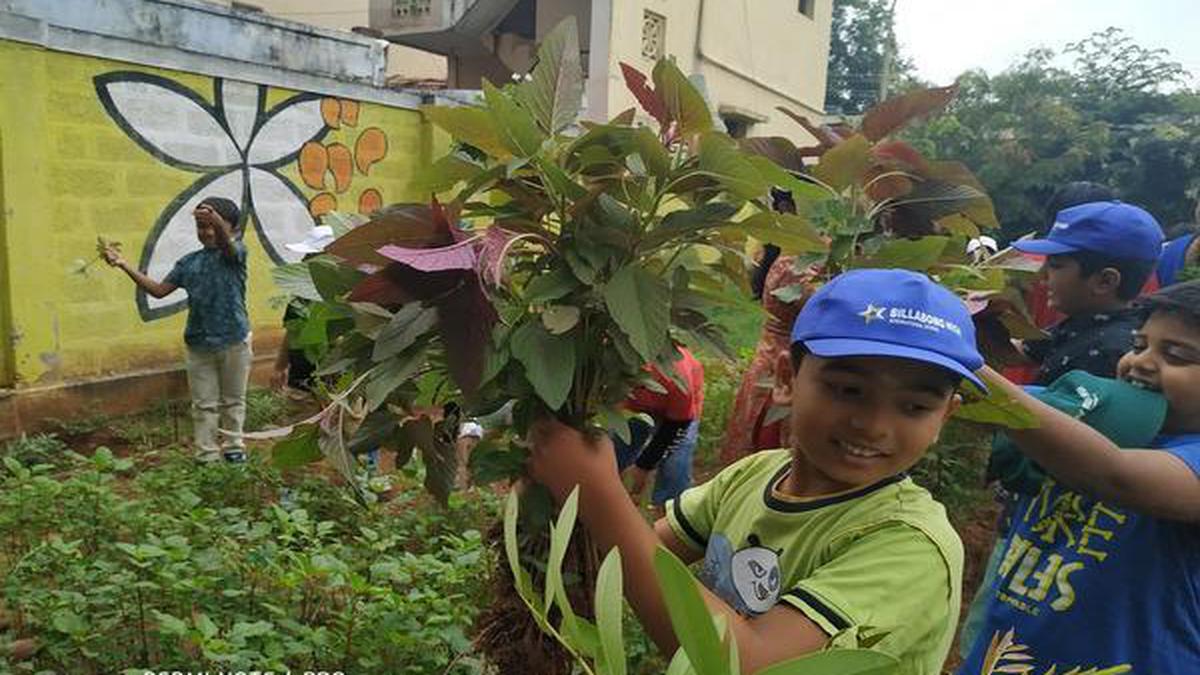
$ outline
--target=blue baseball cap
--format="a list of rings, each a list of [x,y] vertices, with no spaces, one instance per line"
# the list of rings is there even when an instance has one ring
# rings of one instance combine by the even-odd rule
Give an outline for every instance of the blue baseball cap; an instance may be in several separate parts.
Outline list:
[[[822,286],[805,304],[792,327],[792,343],[799,342],[810,352],[820,357],[887,356],[920,361],[943,367],[969,380],[985,392],[987,387],[974,373],[985,363],[976,346],[974,325],[967,307],[958,297],[923,274],[901,269],[860,269],[843,273]]]
[[[1085,251],[1097,252],[1113,257],[1149,261],[1157,261],[1165,235],[1156,219],[1144,209],[1118,201],[1088,202],[1058,211],[1056,220],[1045,239],[1018,240],[1012,243],[1013,248],[1023,252],[1046,255],[1054,255]]]

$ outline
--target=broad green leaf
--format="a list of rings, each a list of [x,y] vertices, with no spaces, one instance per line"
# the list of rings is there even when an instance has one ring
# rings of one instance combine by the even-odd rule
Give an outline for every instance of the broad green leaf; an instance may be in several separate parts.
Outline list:
[[[655,86],[655,92],[662,100],[668,118],[677,122],[677,131],[681,136],[708,132],[713,128],[712,115],[702,94],[672,60],[660,59],[653,69],[652,76]]]
[[[973,237],[980,235],[980,230],[976,223],[959,213],[954,213],[936,220],[935,223],[940,230],[952,235],[959,235]]]
[[[640,248],[644,250],[651,250],[676,238],[684,239],[701,234],[710,229],[728,224],[730,218],[738,212],[737,206],[721,202],[709,202],[694,208],[671,212],[664,217],[659,225],[649,232],[642,240]]]
[[[899,675],[900,663],[894,658],[881,652],[863,649],[832,649],[807,655],[772,665],[762,670],[758,671],[756,675]]]
[[[532,584],[529,574],[521,565],[517,533],[517,527],[519,520],[519,510],[520,490],[511,488],[506,501],[503,522],[505,553],[514,581],[514,586],[523,600],[530,606],[531,610],[535,609]]]
[[[317,301],[322,299],[313,282],[308,262],[297,262],[273,267],[271,271],[272,277],[277,287],[287,295],[304,299]]]
[[[771,243],[780,247],[781,251],[786,255],[827,250],[828,246],[822,236],[803,216],[763,211],[756,213],[730,228],[753,237],[763,242]]]
[[[550,525],[550,546],[547,562],[543,604],[544,612],[548,614],[556,597],[566,598],[563,582],[562,569],[563,561],[573,533],[578,509],[579,486],[576,485],[563,503],[556,522]],[[572,609],[568,606],[559,608],[566,615]]]
[[[151,610],[155,620],[157,622],[159,630],[169,635],[180,636],[185,636],[189,631],[189,627],[187,623],[181,619],[170,614],[165,613],[155,609]]]
[[[332,302],[340,299],[362,280],[364,274],[350,267],[337,264],[325,257],[309,261],[309,270],[316,290],[323,300]]]
[[[699,164],[701,170],[716,180],[729,192],[743,199],[753,199],[767,195],[770,185],[745,154],[740,151],[734,141],[725,134],[718,132],[709,132],[700,137]]]
[[[537,165],[549,188],[561,199],[576,201],[582,199],[587,195],[587,190],[569,177],[555,161],[542,158],[538,158]]]
[[[655,552],[653,563],[674,632],[698,675],[729,675],[728,660],[709,611],[697,587],[697,582],[688,569],[676,556],[660,546]]]
[[[667,346],[670,314],[670,290],[663,281],[640,267],[629,265],[619,270],[603,288],[601,293],[607,307],[614,320],[629,339],[633,347],[645,362],[651,362]]]
[[[402,353],[385,359],[372,369],[372,375],[368,377],[364,385],[364,392],[368,411],[375,410],[396,388],[409,381],[427,361],[426,355],[420,351],[408,354]]]
[[[514,330],[510,343],[511,354],[524,366],[526,377],[538,395],[551,410],[559,410],[565,402],[573,381],[576,367],[575,341],[568,337],[552,335],[542,327],[540,321],[527,320]]]
[[[939,236],[925,236],[918,239],[894,239],[884,244],[878,252],[868,258],[856,261],[856,267],[885,268],[899,268],[924,272],[938,263],[951,238]]]
[[[531,304],[539,304],[558,299],[568,294],[578,286],[576,279],[569,271],[561,267],[557,267],[545,273],[532,277],[525,286],[525,301]]]
[[[437,309],[432,307],[424,307],[414,301],[401,307],[378,335],[372,353],[372,361],[379,362],[391,357],[409,348],[419,337],[432,329],[437,323]]]
[[[541,316],[543,325],[551,334],[560,335],[569,331],[580,321],[580,311],[578,307],[567,305],[551,305],[544,310]]]
[[[488,112],[503,144],[516,157],[533,157],[538,151],[546,138],[538,128],[530,114],[513,100],[508,93],[497,88],[486,80],[482,84]]]
[[[452,188],[461,182],[468,181],[480,175],[485,170],[477,164],[453,155],[448,155],[439,159],[429,166],[418,170],[413,176],[408,187],[410,191],[420,195],[427,195],[431,193],[439,193]]]
[[[1033,413],[1023,406],[1015,399],[1007,395],[999,387],[991,387],[986,398],[966,403],[959,407],[954,416],[968,421],[998,425],[1014,429],[1024,429],[1035,428],[1040,425]]]
[[[271,464],[280,468],[292,468],[306,465],[321,459],[321,454],[318,442],[319,436],[318,428],[314,425],[301,425],[296,427],[288,437],[276,443],[271,450]]]
[[[531,80],[518,86],[518,96],[542,129],[550,134],[555,134],[571,124],[579,112],[583,94],[583,80],[576,22],[575,17],[567,17],[544,36],[537,52],[537,64],[531,72]]]
[[[477,148],[490,156],[500,159],[507,159],[513,155],[502,140],[492,116],[486,109],[469,107],[427,106],[422,108],[422,112],[432,123],[446,131],[456,140],[466,143]]]
[[[790,171],[801,172],[805,170],[803,159],[797,151],[797,147],[787,138],[776,136],[765,137],[742,138],[737,141],[741,149],[748,153],[759,155],[768,159],[781,167]]]
[[[623,611],[623,583],[620,550],[614,546],[605,557],[599,569],[595,587],[595,618],[600,640],[600,652],[603,662],[608,666],[608,675],[626,675],[626,661],[622,629]]]
[[[762,176],[765,181],[774,186],[788,191],[796,203],[807,201],[811,202],[827,200],[836,196],[823,187],[808,180],[802,179],[780,167],[766,157],[754,156],[748,156],[747,160]]]
[[[55,630],[71,635],[77,635],[87,632],[88,627],[84,619],[73,611],[66,609],[60,609],[53,613],[51,619],[51,623]]]
[[[862,134],[855,134],[824,153],[817,164],[812,170],[812,174],[821,181],[840,192],[851,185],[860,183],[864,177],[870,162],[870,143]]]
[[[637,127],[633,132],[633,138],[637,153],[641,158],[650,174],[660,179],[666,177],[671,169],[671,161],[670,154],[657,135],[652,132],[648,127]]]

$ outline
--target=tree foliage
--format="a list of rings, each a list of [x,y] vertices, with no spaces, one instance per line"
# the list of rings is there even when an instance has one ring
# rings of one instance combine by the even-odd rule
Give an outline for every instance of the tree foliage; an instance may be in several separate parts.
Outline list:
[[[894,89],[912,69],[912,64],[896,52],[893,14],[894,0],[840,0],[833,4],[830,50],[827,71],[825,106],[830,112],[852,115],[861,113],[880,101],[882,86],[886,79],[888,88]]]
[[[1125,200],[1146,207],[1166,226],[1190,219],[1200,177],[1200,95],[1183,88],[1186,73],[1163,51],[1139,46],[1117,28],[1110,28],[1068,45],[1060,52],[1048,49],[1032,50],[1006,71],[992,77],[980,71],[965,72],[959,79],[959,96],[946,114],[906,131],[906,138],[924,152],[953,156],[972,166],[993,200],[1005,234],[1011,237],[1046,227],[1045,205],[1056,188],[1069,181],[1086,180],[1109,185]]]

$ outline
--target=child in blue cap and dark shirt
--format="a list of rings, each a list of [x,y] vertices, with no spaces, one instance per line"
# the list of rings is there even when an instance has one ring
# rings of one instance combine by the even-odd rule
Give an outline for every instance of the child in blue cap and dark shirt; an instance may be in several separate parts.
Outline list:
[[[1050,329],[1050,339],[1024,343],[1025,354],[1040,365],[1034,384],[1046,386],[1065,373],[1077,369],[1109,377],[1114,375],[1117,362],[1130,346],[1130,336],[1141,320],[1129,306],[1153,273],[1162,248],[1163,232],[1153,216],[1139,207],[1116,201],[1086,203],[1063,209],[1045,238],[1012,242],[1012,247],[1020,251],[1048,256],[1043,268],[1046,279],[1049,305],[1066,315],[1066,319]]]
[[[1076,370],[1043,391],[1027,392],[984,369],[987,380],[1034,412],[1038,427],[1006,431],[1004,439],[1043,467],[1047,475],[1031,494],[1020,494],[1003,540],[997,573],[984,590],[983,619],[958,675],[1013,673],[1192,675],[1200,672],[1200,280],[1167,287],[1138,303],[1144,321],[1132,336],[1132,347],[1117,364],[1118,379],[1098,378]]]
[[[560,501],[579,484],[579,517],[603,551],[616,545],[621,551],[626,595],[650,635],[667,655],[678,646],[651,563],[660,543],[688,563],[703,561],[700,577],[708,610],[726,617],[745,673],[825,647],[866,647],[897,657],[903,673],[939,674],[953,637],[960,601],[963,550],[942,506],[905,474],[922,457],[958,404],[956,389],[964,378],[982,386],[974,372],[982,366],[970,315],[962,301],[924,275],[900,270],[856,270],[837,276],[813,295],[795,320],[791,355],[783,354],[776,368],[775,401],[790,406],[792,449],[760,452],[729,466],[708,482],[688,490],[666,504],[667,515],[650,527],[623,490],[608,435],[589,436],[551,420],[541,421],[532,428],[531,474]]]

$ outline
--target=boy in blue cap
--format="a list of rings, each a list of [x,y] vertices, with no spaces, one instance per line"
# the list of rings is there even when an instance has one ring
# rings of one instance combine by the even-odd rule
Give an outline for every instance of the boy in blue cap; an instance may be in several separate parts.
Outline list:
[[[1078,369],[1104,376],[1114,376],[1117,362],[1130,346],[1130,335],[1140,322],[1137,313],[1129,307],[1153,272],[1161,251],[1163,236],[1161,228],[1153,216],[1141,208],[1117,201],[1087,203],[1060,210],[1046,238],[1014,241],[1012,247],[1020,251],[1048,256],[1043,268],[1046,278],[1049,305],[1066,315],[1066,319],[1050,329],[1050,339],[1025,343],[1025,354],[1040,365],[1034,384],[1047,385],[1066,372]]]
[[[1132,349],[1119,361],[1117,381],[1074,372],[1035,396],[983,369],[989,381],[1035,414],[1039,423],[1035,428],[1005,431],[1008,440],[1048,472],[1035,495],[1020,495],[995,579],[988,589],[983,624],[958,675],[988,675],[1001,672],[1184,675],[1200,674],[1200,280],[1166,287],[1138,304],[1148,316],[1134,335]],[[1072,392],[1079,398],[1070,415],[1057,410]]]
[[[661,544],[688,563],[703,561],[700,578],[707,607],[727,619],[746,673],[825,647],[867,647],[899,658],[904,674],[937,675],[952,641],[960,600],[962,547],[941,505],[904,473],[924,455],[958,405],[956,389],[963,379],[980,384],[974,373],[982,365],[969,312],[956,296],[919,273],[900,270],[856,270],[839,275],[814,294],[795,320],[791,354],[780,355],[773,398],[790,407],[792,449],[758,452],[726,468],[710,481],[686,491],[666,505],[667,515],[650,527],[623,491],[607,436],[593,438],[553,421],[543,421],[532,429],[531,474],[560,500],[579,484],[579,516],[603,552],[613,545],[621,549],[626,595],[646,629],[666,655],[678,646],[652,567],[654,549]]]

